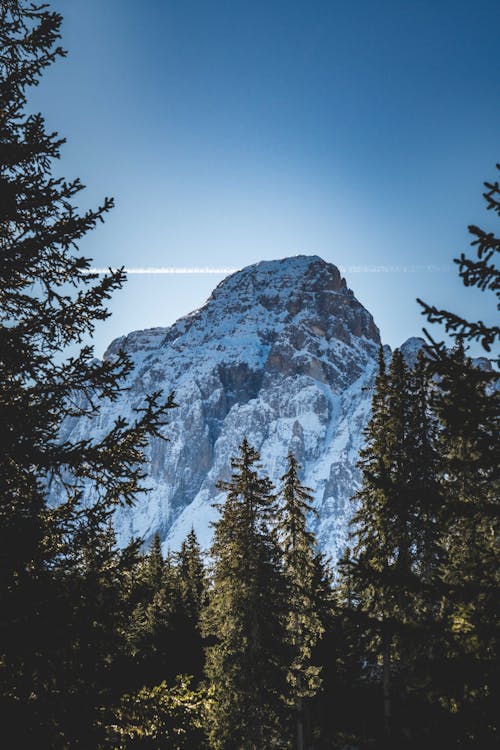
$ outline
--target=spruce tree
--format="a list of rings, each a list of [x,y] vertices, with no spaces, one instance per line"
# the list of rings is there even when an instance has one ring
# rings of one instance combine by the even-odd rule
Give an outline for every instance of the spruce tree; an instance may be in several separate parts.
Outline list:
[[[439,455],[436,444],[436,436],[438,428],[437,419],[431,404],[434,385],[427,355],[422,349],[418,354],[416,362],[408,377],[406,409],[407,433],[408,490],[411,494],[410,501],[411,513],[414,572],[423,584],[430,583],[435,580],[440,554],[440,544],[439,515],[442,503],[439,480]]]
[[[164,680],[172,681],[178,674],[189,672],[190,655],[182,647],[186,622],[184,614],[177,562],[175,556],[169,552],[164,559],[161,548],[159,535],[155,535],[148,552],[141,559],[133,574],[129,595],[132,606],[130,618],[127,628],[127,637],[129,657],[129,676],[127,684],[131,690],[144,685],[152,686],[157,685]]]
[[[392,682],[394,668],[393,659],[395,628],[395,611],[401,603],[397,582],[399,570],[407,565],[409,544],[407,529],[407,506],[399,491],[403,471],[404,391],[405,368],[400,354],[396,352],[392,360],[390,373],[386,374],[384,361],[381,354],[374,400],[372,418],[367,431],[367,443],[361,454],[363,485],[357,496],[359,507],[353,518],[356,542],[354,553],[356,560],[356,592],[362,609],[368,616],[373,638],[372,642],[373,656],[380,661],[383,702],[384,729],[387,742],[392,739],[393,707]]]
[[[206,593],[206,576],[200,548],[195,531],[192,529],[182,544],[178,557],[178,569],[182,601],[188,618],[194,624],[198,624]]]
[[[476,248],[476,257],[468,257],[463,253],[453,261],[459,266],[459,274],[466,287],[475,287],[482,291],[492,291],[496,297],[496,309],[500,311],[500,270],[496,264],[500,250],[500,240],[493,232],[482,229],[474,225],[468,225],[469,232],[473,237],[470,245]],[[500,340],[500,326],[493,324],[489,325],[482,320],[468,321],[459,314],[438,308],[419,299],[418,301],[422,308],[422,312],[430,323],[444,324],[446,332],[456,339],[466,342],[478,341],[487,352]],[[487,205],[487,209],[500,216],[500,185],[498,181],[484,183],[486,190],[483,195]],[[445,344],[433,342],[441,356],[445,356]],[[496,167],[500,171],[500,163]]]
[[[358,588],[362,593],[363,588],[358,583],[359,570],[352,556],[351,549],[347,546],[337,564],[337,573],[333,588],[333,614],[330,639],[329,669],[325,670],[326,691],[328,704],[324,713],[323,725],[328,733],[340,746],[365,741],[367,737],[374,733],[373,726],[378,726],[380,722],[380,688],[378,676],[374,679],[372,664],[373,658],[369,658],[373,652],[373,629],[362,607],[362,601],[357,595]],[[336,707],[336,714],[332,718],[330,706],[332,702]]]
[[[106,536],[110,512],[116,503],[131,502],[141,485],[143,454],[149,435],[159,433],[165,408],[158,393],[148,397],[132,425],[119,418],[110,432],[101,439],[70,442],[62,438],[61,425],[66,417],[97,416],[101,399],[115,400],[123,388],[131,366],[125,355],[99,363],[87,341],[97,322],[107,317],[106,303],[112,293],[123,285],[124,273],[120,270],[98,278],[90,272],[90,261],[79,254],[77,243],[104,218],[113,202],[106,198],[98,209],[79,213],[74,203],[83,186],[78,179],[69,181],[52,176],[64,140],[46,130],[42,115],[27,112],[27,95],[49,65],[65,54],[58,42],[62,17],[45,6],[36,6],[22,0],[6,0],[0,3],[0,172],[0,422],[3,434],[0,468],[0,696],[1,712],[18,732],[19,744],[67,747],[67,736],[78,717],[60,709],[64,694],[77,694],[82,687],[71,668],[85,637],[74,618],[91,576],[82,573],[83,553],[77,551],[80,544],[90,549]],[[81,506],[84,484],[94,486],[96,502],[90,511]],[[48,502],[48,493],[58,485],[60,504],[54,508]],[[97,704],[91,722],[98,723]]]
[[[319,688],[321,668],[312,662],[312,653],[323,631],[318,609],[316,583],[318,561],[315,555],[315,537],[306,527],[307,514],[311,514],[313,497],[310,490],[302,485],[299,479],[299,467],[295,457],[291,452],[288,456],[288,469],[281,479],[280,503],[277,530],[281,550],[283,570],[286,586],[288,606],[286,626],[287,638],[290,649],[290,662],[287,672],[288,689],[287,699],[294,709],[296,728],[296,750],[304,750],[304,700],[314,696]]]
[[[196,690],[191,687],[189,678],[179,677],[170,687],[164,682],[151,688],[145,687],[132,694],[124,694],[108,726],[109,747],[115,750],[210,750],[206,736],[207,710],[210,703],[210,695],[203,687]]]
[[[387,743],[396,741],[395,736],[403,727],[409,733],[412,720],[405,706],[412,688],[422,681],[421,671],[429,656],[429,628],[435,615],[436,602],[429,589],[437,564],[435,559],[439,546],[436,521],[440,498],[436,479],[431,424],[427,401],[429,383],[425,362],[420,357],[414,372],[409,371],[397,349],[393,355],[388,373],[381,356],[373,403],[372,417],[367,430],[367,442],[361,454],[362,487],[357,496],[358,506],[353,519],[354,559],[343,561],[344,575],[348,575],[350,607],[365,618],[367,657],[373,663],[373,672],[379,674],[383,696],[384,731]],[[396,705],[398,716],[393,716]]]
[[[494,697],[499,678],[498,663],[498,606],[500,587],[498,551],[499,525],[498,501],[499,495],[498,468],[500,461],[498,438],[500,423],[500,391],[491,388],[488,377],[467,359],[462,346],[458,346],[434,367],[439,373],[439,386],[435,391],[433,403],[441,428],[438,435],[440,481],[443,501],[440,514],[442,554],[440,565],[440,578],[443,593],[440,620],[447,649],[447,663],[435,688],[435,696],[449,711],[449,733],[455,735],[458,742],[473,741],[485,747],[493,746],[496,732]]]
[[[179,647],[183,655],[183,673],[193,676],[198,683],[202,679],[204,668],[204,644],[201,629],[201,613],[206,603],[207,591],[206,571],[203,563],[201,551],[194,529],[192,529],[182,544],[178,557],[177,569],[182,612],[179,636]]]
[[[429,322],[441,324],[456,342],[451,348],[429,336],[428,350],[436,383],[432,405],[438,420],[437,444],[440,457],[439,472],[443,502],[440,516],[442,556],[439,579],[443,587],[440,619],[446,651],[446,665],[435,685],[434,699],[448,710],[447,735],[463,747],[493,747],[497,739],[498,725],[494,700],[499,685],[498,656],[498,602],[500,591],[498,547],[499,450],[500,394],[498,387],[498,371],[479,366],[467,357],[466,347],[476,341],[498,361],[498,352],[492,351],[500,337],[500,327],[480,321],[469,321],[459,315],[419,301]],[[500,307],[500,271],[497,266],[500,241],[493,232],[469,225],[476,257],[461,256],[455,260],[464,285],[494,294],[497,311]],[[500,187],[498,182],[486,182],[484,196],[488,209],[500,217]]]
[[[64,747],[101,747],[104,738],[106,718],[127,684],[128,674],[126,667],[127,647],[125,633],[130,612],[126,592],[126,580],[136,561],[137,544],[133,542],[122,550],[117,549],[113,528],[110,522],[105,530],[90,533],[88,543],[81,537],[75,541],[77,547],[75,565],[63,564],[60,573],[65,576],[64,603],[56,603],[56,616],[51,624],[55,629],[54,636],[60,641],[54,665],[54,679],[50,696],[45,696],[44,713],[64,734]],[[40,654],[43,660],[52,654]]]
[[[279,566],[279,551],[269,527],[275,504],[271,482],[259,473],[259,455],[245,439],[241,444],[239,455],[231,461],[233,471],[231,479],[220,483],[219,487],[227,493],[220,518],[215,524],[214,540],[211,550],[212,578],[209,602],[204,614],[204,632],[210,641],[207,651],[207,677],[213,689],[213,700],[210,724],[210,738],[215,750],[260,750],[287,746],[282,729],[282,698],[286,687],[282,653],[286,639],[282,607],[284,586]]]
[[[311,663],[321,669],[319,675],[321,683],[314,696],[307,699],[307,710],[305,714],[308,743],[304,743],[306,747],[327,747],[333,736],[333,729],[339,720],[339,707],[335,698],[335,692],[338,682],[338,669],[337,654],[338,634],[336,616],[336,607],[334,587],[334,572],[330,561],[324,553],[316,550],[313,561],[314,571],[312,583],[312,589],[314,593],[313,608],[319,623],[320,630],[311,651]]]

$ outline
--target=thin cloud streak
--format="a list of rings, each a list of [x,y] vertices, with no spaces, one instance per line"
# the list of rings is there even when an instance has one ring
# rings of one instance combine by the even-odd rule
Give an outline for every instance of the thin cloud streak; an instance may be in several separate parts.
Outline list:
[[[352,266],[339,266],[339,270],[343,273],[416,273],[426,272],[431,273],[440,272],[450,272],[455,269],[449,265],[444,266],[432,265],[354,265]]]
[[[242,269],[239,268],[218,267],[125,267],[126,275],[226,275],[234,273]],[[422,265],[361,265],[341,266],[338,266],[340,273],[435,273],[450,272],[454,270],[452,266]],[[105,274],[112,270],[118,270],[107,268],[90,268],[88,273]]]
[[[170,274],[174,275],[185,274],[220,274],[227,275],[242,269],[237,268],[213,267],[215,268],[207,267],[125,267],[124,270],[127,274],[147,275],[148,274]],[[90,268],[89,273],[103,274],[119,269],[111,268]]]

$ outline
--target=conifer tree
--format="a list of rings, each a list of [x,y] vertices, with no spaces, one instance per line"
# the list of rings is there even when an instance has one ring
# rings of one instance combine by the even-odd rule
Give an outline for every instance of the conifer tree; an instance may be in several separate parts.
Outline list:
[[[381,357],[374,396],[372,417],[367,430],[367,443],[361,455],[362,487],[357,496],[358,506],[353,519],[355,545],[354,560],[344,562],[345,571],[349,576],[349,596],[353,608],[365,615],[367,632],[372,635],[367,643],[368,653],[380,666],[380,677],[383,696],[384,729],[387,743],[393,739],[396,728],[393,716],[395,699],[400,711],[418,670],[416,665],[426,661],[427,648],[423,633],[432,621],[435,602],[429,594],[429,582],[436,568],[434,557],[438,549],[436,518],[439,501],[431,440],[431,430],[427,405],[428,379],[424,360],[420,357],[414,372],[408,370],[400,352],[395,350],[388,374]],[[395,723],[400,725],[403,720],[401,715]]]
[[[176,675],[188,672],[189,657],[181,647],[186,624],[184,614],[176,557],[170,553],[164,558],[161,550],[160,537],[156,534],[153,539],[149,551],[141,559],[134,573],[129,595],[133,607],[127,629],[127,635],[129,654],[129,687],[134,689],[143,685],[157,685],[164,680],[173,680]]]
[[[0,2],[0,365],[0,422],[3,434],[0,472],[0,706],[3,717],[16,728],[20,745],[65,746],[65,738],[78,717],[58,710],[63,692],[77,695],[82,686],[71,669],[84,638],[74,617],[92,575],[79,575],[83,561],[75,540],[90,549],[105,537],[111,508],[119,502],[131,502],[141,485],[143,452],[150,434],[159,434],[165,408],[158,393],[148,397],[132,425],[120,419],[102,440],[70,442],[62,438],[61,425],[65,417],[96,416],[101,399],[116,400],[132,367],[123,353],[102,363],[94,358],[92,348],[85,343],[97,322],[107,317],[106,303],[112,293],[123,285],[124,273],[117,270],[99,278],[90,273],[90,260],[79,255],[77,243],[106,216],[113,202],[106,198],[98,209],[79,213],[74,204],[83,186],[79,181],[53,177],[53,164],[59,157],[63,139],[46,131],[43,116],[27,112],[27,95],[49,65],[65,54],[59,44],[61,17],[47,8],[19,0]],[[84,482],[94,486],[96,501],[91,511],[81,506]],[[60,504],[54,509],[46,499],[58,484]],[[67,699],[67,707],[79,702]],[[98,705],[92,720],[97,722]]]
[[[499,342],[500,327],[480,321],[469,321],[459,315],[419,301],[429,322],[442,324],[457,344],[451,349],[428,335],[431,364],[437,384],[433,396],[433,407],[439,423],[437,438],[441,491],[443,500],[440,521],[442,533],[442,554],[439,577],[443,587],[440,621],[447,650],[446,668],[435,682],[435,700],[448,709],[448,737],[464,746],[493,747],[497,739],[498,725],[494,703],[499,680],[498,663],[498,602],[500,591],[498,548],[499,449],[500,399],[497,371],[474,364],[467,356],[465,346],[477,340],[488,353]],[[465,286],[492,293],[496,298],[496,309],[500,309],[500,272],[497,266],[500,241],[493,232],[469,225],[477,258],[461,256],[455,260]],[[487,183],[484,195],[488,209],[500,217],[500,187],[498,182]]]
[[[500,311],[500,270],[496,264],[500,250],[500,239],[492,232],[484,230],[474,225],[468,225],[469,233],[474,237],[470,245],[476,248],[476,258],[468,257],[463,253],[453,261],[459,266],[459,274],[466,287],[475,287],[482,291],[492,291],[496,297],[496,309]],[[494,324],[489,325],[483,321],[469,321],[457,314],[428,304],[419,299],[418,301],[422,308],[422,312],[430,323],[444,324],[446,332],[455,338],[465,342],[479,341],[486,351],[490,352],[493,345],[500,340],[500,326]],[[484,183],[486,191],[483,195],[487,205],[487,209],[500,216],[500,185],[498,181]],[[444,344],[434,342],[434,346],[441,356],[446,355]],[[500,163],[496,167],[500,171]]]
[[[294,708],[296,725],[296,750],[304,750],[304,700],[315,695],[320,685],[320,676],[321,668],[312,662],[312,652],[322,633],[323,629],[317,606],[316,580],[318,564],[315,554],[315,537],[306,527],[306,517],[313,509],[311,504],[313,497],[310,490],[302,485],[299,479],[299,467],[295,457],[291,452],[288,456],[288,469],[281,479],[282,485],[277,530],[281,550],[283,570],[286,586],[288,605],[286,628],[291,660],[287,673],[288,688],[287,699]]]
[[[65,747],[100,747],[103,741],[105,718],[122,692],[128,676],[125,670],[127,651],[125,633],[130,613],[126,594],[126,580],[136,561],[137,543],[133,542],[123,549],[118,551],[112,526],[110,522],[104,531],[90,531],[87,539],[79,533],[74,541],[75,565],[64,565],[60,573],[65,575],[64,604],[56,604],[55,637],[60,640],[51,695],[45,706],[46,713],[64,732]]]
[[[207,710],[210,703],[210,695],[204,688],[192,689],[189,678],[179,676],[171,687],[164,682],[151,688],[145,687],[132,694],[125,694],[116,708],[108,729],[109,747],[115,750],[209,750],[206,734]]]
[[[126,631],[128,650],[128,678],[125,682],[126,689],[133,690],[144,685],[155,686],[166,680],[170,682],[180,674],[189,675],[199,682],[203,674],[204,651],[200,620],[201,610],[205,602],[206,592],[205,573],[196,536],[193,530],[182,545],[179,554],[168,553],[164,559],[161,549],[160,536],[156,534],[147,553],[143,554],[130,574],[128,595],[130,615]]]
[[[366,739],[366,731],[375,723],[378,727],[380,712],[380,691],[378,675],[375,690],[371,689],[374,678],[371,667],[373,659],[366,658],[373,653],[373,631],[361,606],[362,602],[357,595],[358,588],[362,593],[362,586],[358,586],[359,569],[352,556],[351,549],[347,546],[337,564],[337,574],[333,587],[333,614],[330,639],[330,669],[325,669],[327,700],[334,703],[337,710],[332,722],[331,711],[328,705],[323,723],[339,745]],[[376,723],[370,720],[376,704]]]
[[[447,668],[436,676],[435,693],[448,709],[450,724],[448,732],[461,741],[468,737],[486,748],[493,744],[496,730],[494,700],[495,687],[498,683],[498,605],[500,590],[498,550],[499,527],[498,499],[499,495],[498,468],[500,461],[498,438],[500,423],[500,392],[490,386],[489,378],[466,357],[460,344],[443,360],[433,365],[439,372],[439,385],[434,394],[433,403],[441,428],[438,434],[439,466],[443,502],[440,514],[442,553],[439,572],[443,590],[440,620],[447,649]]]
[[[435,580],[440,554],[440,532],[438,523],[442,500],[438,478],[438,452],[436,448],[437,419],[431,405],[433,386],[428,357],[423,350],[419,350],[414,368],[409,373],[407,384],[406,417],[407,425],[407,436],[408,490],[410,494],[410,508],[412,529],[413,559],[416,574],[422,583],[430,583]]]
[[[387,376],[383,357],[381,353],[375,393],[372,406],[372,419],[367,430],[367,443],[361,454],[361,466],[363,477],[363,486],[357,496],[360,506],[353,518],[356,540],[354,552],[356,560],[356,591],[362,610],[367,613],[374,638],[371,644],[376,658],[381,662],[384,726],[387,742],[391,739],[393,706],[391,685],[393,668],[394,630],[394,614],[398,604],[398,592],[395,586],[395,568],[406,565],[408,550],[406,520],[407,508],[398,493],[402,460],[401,456],[403,431],[404,407],[401,401],[405,371],[401,356],[396,355],[391,364],[391,372]]]
[[[179,636],[179,646],[183,654],[183,672],[192,676],[198,681],[202,678],[204,667],[204,645],[201,630],[201,613],[206,603],[207,591],[206,574],[202,558],[201,551],[194,529],[192,529],[183,543],[178,558],[178,567],[177,567],[182,614]]]
[[[146,584],[149,586],[151,591],[155,592],[162,586],[165,570],[165,562],[161,548],[161,542],[159,534],[155,533],[153,537],[148,555],[146,556],[144,570]]]
[[[326,737],[338,719],[337,711],[332,711],[331,697],[338,682],[337,646],[338,642],[337,619],[337,607],[335,597],[334,570],[330,559],[320,551],[316,551],[314,558],[314,567],[313,588],[315,595],[315,611],[318,617],[321,628],[321,633],[312,651],[311,659],[312,663],[320,666],[321,685],[314,698],[310,698],[311,708],[311,728],[312,740],[310,744],[314,747],[315,739]]]
[[[178,568],[182,601],[188,617],[192,623],[198,623],[203,605],[206,592],[206,581],[205,570],[202,559],[200,547],[194,529],[192,529],[187,536],[181,546],[178,558]]]
[[[204,615],[204,633],[211,641],[207,651],[207,676],[213,689],[213,701],[210,724],[210,738],[215,750],[260,750],[287,746],[282,729],[282,698],[285,686],[283,647],[286,640],[282,611],[283,583],[279,567],[279,553],[269,526],[275,503],[270,479],[259,475],[259,455],[245,439],[241,444],[239,455],[231,461],[233,471],[231,479],[220,483],[219,487],[227,493],[215,531],[211,554],[213,570],[209,602]]]

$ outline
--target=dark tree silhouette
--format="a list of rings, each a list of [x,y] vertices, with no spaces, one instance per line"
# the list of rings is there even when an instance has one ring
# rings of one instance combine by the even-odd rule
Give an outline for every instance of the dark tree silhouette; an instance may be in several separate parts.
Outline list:
[[[470,287],[475,287],[483,291],[489,290],[493,292],[497,299],[496,308],[500,311],[500,270],[495,264],[500,252],[500,238],[474,225],[469,225],[468,229],[473,238],[470,245],[476,248],[476,258],[467,257],[463,252],[460,257],[453,260],[459,266],[459,274],[465,286]],[[478,341],[486,351],[490,352],[492,347],[500,338],[500,327],[496,325],[488,325],[481,320],[475,321],[468,321],[456,313],[444,310],[428,304],[419,299],[422,311],[430,323],[440,323],[445,325],[445,330],[455,338],[464,342],[471,341]],[[486,190],[483,195],[488,209],[500,216],[500,186],[498,181],[484,183]],[[496,168],[500,171],[500,163]]]
[[[74,659],[84,635],[78,632],[77,602],[83,602],[86,584],[92,579],[86,561],[90,550],[113,548],[103,541],[114,505],[131,502],[142,486],[144,450],[150,435],[159,435],[165,411],[173,402],[157,393],[147,397],[133,424],[118,418],[110,432],[101,439],[71,442],[62,438],[61,427],[65,419],[84,415],[95,418],[103,400],[116,400],[132,367],[124,354],[100,363],[87,342],[97,322],[109,316],[105,305],[113,292],[120,288],[126,278],[122,269],[100,277],[90,273],[90,260],[79,254],[78,242],[103,219],[114,203],[107,197],[98,209],[79,212],[74,203],[83,187],[78,179],[68,181],[53,176],[53,165],[65,140],[46,130],[42,115],[26,113],[28,88],[37,85],[45,69],[65,53],[58,43],[62,18],[45,5],[38,6],[19,0],[3,0],[0,5],[0,420],[2,439],[0,474],[0,696],[2,712],[22,735],[18,745],[64,746],[64,734],[72,719],[64,702],[64,694],[81,689],[65,680],[65,666]],[[95,503],[90,509],[82,506],[84,484],[94,487]],[[57,489],[59,501],[56,506],[48,503],[49,493]],[[91,624],[96,620],[89,616],[81,619]]]
[[[204,613],[204,633],[211,641],[207,650],[206,675],[213,689],[209,737],[216,750],[257,750],[287,746],[283,734],[283,697],[285,685],[283,650],[286,639],[283,614],[285,588],[279,567],[279,550],[269,527],[275,503],[270,479],[259,475],[259,454],[244,439],[237,455],[231,462],[233,472],[230,480],[218,485],[228,494],[216,526],[211,554],[213,562],[213,578],[208,605]]]

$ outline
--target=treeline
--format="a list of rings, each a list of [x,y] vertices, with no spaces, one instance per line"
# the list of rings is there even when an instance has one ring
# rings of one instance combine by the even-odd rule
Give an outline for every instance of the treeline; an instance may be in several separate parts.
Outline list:
[[[106,301],[125,281],[122,270],[100,277],[90,273],[91,262],[78,253],[78,242],[103,219],[113,202],[107,198],[97,210],[77,210],[82,184],[53,176],[63,139],[46,131],[42,116],[27,111],[27,93],[53,61],[65,53],[58,45],[61,17],[56,13],[20,0],[0,0],[0,421],[2,444],[0,467],[0,703],[2,742],[6,747],[47,748],[264,750],[270,748],[424,747],[491,748],[497,744],[498,652],[498,371],[473,365],[467,357],[467,343],[477,340],[488,352],[499,339],[500,328],[423,305],[430,322],[443,322],[457,344],[449,350],[433,340],[411,370],[397,351],[388,363],[380,356],[371,420],[361,461],[362,486],[353,503],[352,543],[334,570],[318,552],[306,522],[313,516],[311,491],[300,483],[300,469],[292,455],[278,489],[270,486],[253,447],[244,441],[232,462],[232,476],[220,486],[225,495],[209,555],[205,559],[192,532],[178,553],[163,555],[157,537],[146,553],[139,539],[118,550],[111,521],[117,504],[130,504],[142,489],[150,437],[168,438],[167,416],[175,401],[156,392],[144,400],[131,424],[119,418],[107,435],[69,443],[62,428],[68,418],[97,418],[103,401],[118,399],[132,367],[124,353],[100,363],[86,343],[97,322],[107,317]],[[494,263],[500,242],[491,232],[471,227],[478,256],[457,260],[464,284],[499,295],[500,273]],[[500,215],[500,187],[497,182],[485,185],[488,208]],[[82,502],[92,486],[92,504]]]
[[[258,453],[244,440],[232,462],[232,477],[218,486],[226,493],[208,556],[203,555],[192,530],[178,553],[162,554],[158,535],[147,553],[141,553],[136,542],[118,551],[111,525],[102,517],[88,536],[77,534],[74,560],[61,553],[46,574],[51,586],[35,580],[25,596],[36,596],[10,618],[13,632],[3,659],[2,701],[9,726],[22,746],[134,749],[331,748],[421,748],[426,742],[434,746],[492,748],[497,744],[498,651],[497,453],[498,405],[493,373],[473,365],[459,346],[439,361],[421,353],[410,369],[397,349],[387,364],[381,349],[371,415],[361,459],[362,487],[353,500],[352,543],[334,571],[320,553],[306,522],[313,512],[311,492],[300,483],[298,462],[291,454],[279,488],[274,488],[260,466]],[[24,621],[27,607],[40,606],[42,591],[47,598],[44,614],[31,612],[29,632]]]
[[[138,569],[164,571],[133,618],[135,638],[163,664],[158,671],[140,673],[145,687],[122,698],[112,734],[116,747],[199,748],[418,748],[426,746],[494,748],[498,740],[496,712],[498,693],[498,584],[496,452],[498,405],[491,372],[478,370],[459,347],[447,354],[448,380],[439,362],[420,352],[413,368],[408,367],[397,349],[387,365],[381,350],[372,413],[361,458],[362,486],[354,500],[351,545],[333,571],[317,549],[306,522],[312,511],[310,491],[301,484],[293,454],[277,491],[259,468],[257,452],[244,440],[232,464],[232,479],[219,485],[227,493],[205,566],[192,531],[177,558],[162,559],[157,539]],[[464,392],[463,410],[458,409],[456,387]],[[159,687],[153,675],[167,678]],[[186,601],[193,616],[186,620]],[[185,702],[196,708],[189,714]]]

